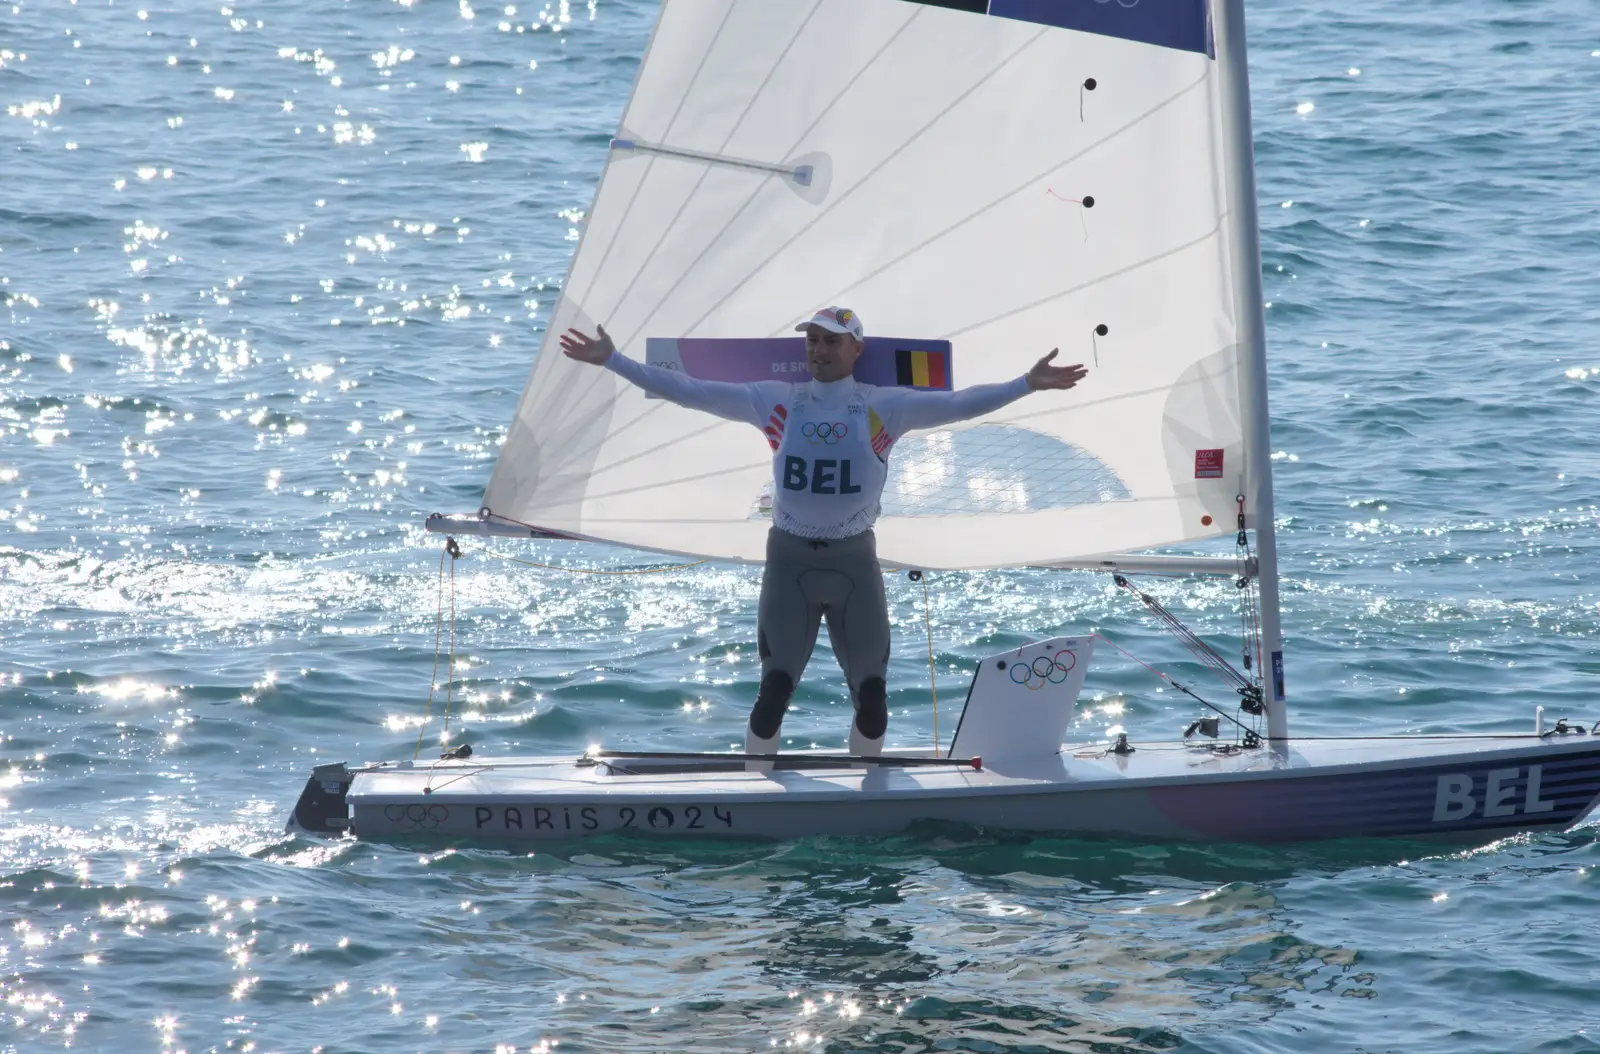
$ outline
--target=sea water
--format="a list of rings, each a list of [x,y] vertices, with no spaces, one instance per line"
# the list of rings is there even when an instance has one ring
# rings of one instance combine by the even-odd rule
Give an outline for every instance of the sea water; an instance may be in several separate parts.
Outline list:
[[[1153,846],[931,830],[894,838],[725,847],[608,840],[550,850],[361,844],[284,836],[282,822],[313,764],[411,755],[455,609],[451,736],[483,751],[570,752],[588,745],[701,751],[736,745],[756,683],[754,570],[712,564],[650,576],[604,577],[514,565],[473,550],[448,569],[424,514],[474,510],[552,304],[656,10],[648,0],[532,3],[24,0],[0,5],[0,1046],[9,1051],[1380,1051],[1600,1050],[1600,845],[1593,826],[1451,853],[1373,843],[1309,849]],[[1600,717],[1597,627],[1600,202],[1600,19],[1589,0],[1277,0],[1249,5],[1286,640],[1295,729],[1316,734],[1532,730],[1534,706],[1586,723]],[[1199,680],[1179,648],[1102,576],[999,573],[933,575],[929,607],[945,742],[974,659],[1043,635],[1096,627],[1144,659]],[[1139,667],[1109,652],[1097,657],[1074,734],[1172,737],[1195,710]],[[891,743],[934,741],[921,586],[897,576],[888,585],[895,630]],[[793,745],[841,746],[849,707],[825,649],[815,660],[784,731]],[[1237,603],[1230,584],[1150,581],[1149,587],[1222,648],[1237,647]],[[653,557],[567,545],[502,543],[495,550],[539,563],[590,568],[657,567]],[[437,749],[443,691],[423,738]]]

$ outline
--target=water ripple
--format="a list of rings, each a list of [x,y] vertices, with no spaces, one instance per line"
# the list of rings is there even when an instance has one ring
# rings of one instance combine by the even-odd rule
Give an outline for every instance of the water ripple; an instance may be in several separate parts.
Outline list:
[[[625,580],[511,566],[475,550],[445,572],[421,516],[476,507],[655,14],[650,0],[299,7],[269,0],[196,9],[17,1],[0,10],[0,134],[7,156],[0,220],[0,716],[0,978],[12,1049],[303,1050],[1216,1050],[1594,1051],[1589,981],[1600,967],[1580,925],[1600,900],[1596,827],[1453,853],[1380,843],[1297,850],[1078,842],[933,827],[884,841],[664,847],[616,838],[531,853],[426,843],[374,846],[284,836],[283,814],[310,766],[325,760],[407,756],[425,719],[438,611],[456,598],[452,731],[486,750],[570,751],[594,741],[647,748],[718,749],[735,741],[757,683],[753,570],[712,566]],[[1581,4],[1418,3],[1362,9],[1292,0],[1250,9],[1286,624],[1296,727],[1311,733],[1526,729],[1534,707],[1595,719],[1600,450],[1587,416],[1600,392],[1590,321],[1596,256],[1593,105],[1600,69]],[[1200,675],[1108,582],[1071,575],[991,572],[934,576],[929,607],[945,734],[974,660],[1035,636],[1093,627],[1179,674]],[[1074,734],[1170,735],[1191,711],[1139,668],[1107,659],[1091,675]],[[921,587],[891,576],[893,741],[933,740]],[[784,730],[793,745],[841,746],[850,703],[820,651]],[[1237,630],[1233,588],[1152,578],[1145,586],[1219,643]],[[574,569],[654,566],[653,558],[557,543],[503,549]]]

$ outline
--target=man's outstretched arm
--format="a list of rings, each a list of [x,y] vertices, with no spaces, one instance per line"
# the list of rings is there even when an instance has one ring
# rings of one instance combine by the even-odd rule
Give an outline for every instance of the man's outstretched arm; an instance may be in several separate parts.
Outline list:
[[[679,371],[644,365],[620,353],[603,327],[597,327],[598,337],[593,338],[573,328],[559,338],[563,353],[574,360],[605,367],[641,389],[677,404],[728,419],[761,427],[766,424],[765,412],[757,405],[759,401],[756,385],[699,380]]]
[[[935,392],[893,389],[892,404],[888,408],[895,418],[889,427],[897,434],[912,430],[934,428],[951,423],[985,415],[1001,408],[1033,391],[1072,388],[1086,376],[1087,371],[1081,364],[1059,367],[1051,364],[1059,350],[1052,350],[1024,375],[1008,382],[978,385],[949,392]]]

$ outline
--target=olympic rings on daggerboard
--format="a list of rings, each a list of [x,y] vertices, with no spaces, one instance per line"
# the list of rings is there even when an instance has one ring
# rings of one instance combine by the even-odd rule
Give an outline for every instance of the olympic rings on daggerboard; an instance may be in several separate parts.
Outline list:
[[[847,437],[849,432],[848,426],[845,422],[821,423],[806,422],[801,429],[802,436],[814,444],[821,443],[828,445],[834,445],[840,440]]]
[[[1010,667],[1010,676],[1013,682],[1027,687],[1031,691],[1041,690],[1048,684],[1062,684],[1076,665],[1076,654],[1069,649],[1062,649],[1052,657],[1038,656],[1030,663],[1013,663]]]

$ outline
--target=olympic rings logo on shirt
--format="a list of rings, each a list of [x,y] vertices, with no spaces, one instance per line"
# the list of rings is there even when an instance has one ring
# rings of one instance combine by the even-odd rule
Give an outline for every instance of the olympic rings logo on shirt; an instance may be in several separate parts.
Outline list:
[[[1030,663],[1013,663],[1010,667],[1010,676],[1013,682],[1027,687],[1031,691],[1041,690],[1048,684],[1062,684],[1076,665],[1076,654],[1069,649],[1062,649],[1052,657],[1038,656]]]
[[[842,422],[826,423],[814,423],[808,422],[803,425],[801,430],[802,436],[813,444],[822,443],[828,445],[834,445],[840,440],[848,436],[849,430],[847,424]]]

